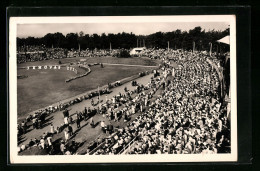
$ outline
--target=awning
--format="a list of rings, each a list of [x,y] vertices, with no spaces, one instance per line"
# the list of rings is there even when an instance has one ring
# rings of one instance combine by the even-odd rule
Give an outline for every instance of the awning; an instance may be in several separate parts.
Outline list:
[[[225,36],[225,37],[219,40],[216,41],[218,42],[230,45],[230,36]]]

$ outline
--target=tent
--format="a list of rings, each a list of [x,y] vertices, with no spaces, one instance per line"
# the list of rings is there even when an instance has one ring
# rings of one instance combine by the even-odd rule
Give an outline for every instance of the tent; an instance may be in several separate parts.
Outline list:
[[[145,48],[146,47],[142,47],[138,48],[134,48],[130,51],[130,55],[137,55],[142,52]]]
[[[225,37],[219,40],[216,41],[218,42],[230,45],[230,36],[225,36]]]
[[[222,43],[228,45],[230,45],[230,36],[226,36],[222,38],[223,39],[217,40],[217,42]],[[226,55],[226,60],[224,61],[228,62],[226,61],[231,57],[228,55]]]

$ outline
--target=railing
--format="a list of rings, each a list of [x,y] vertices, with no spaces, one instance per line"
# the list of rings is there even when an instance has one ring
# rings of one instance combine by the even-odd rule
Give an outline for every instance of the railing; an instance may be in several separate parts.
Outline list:
[[[118,154],[125,154],[130,148],[135,141],[138,136],[135,137],[125,146],[123,148]]]
[[[224,85],[223,72],[220,72],[219,68],[216,66],[216,64],[209,59],[207,57],[206,61],[215,69],[218,74],[220,84],[221,92],[221,96],[223,99],[224,95]]]
[[[95,148],[91,151],[90,150],[89,155],[92,155],[99,149],[104,145],[105,145],[106,142],[105,141],[100,144]],[[118,133],[116,132],[114,133],[107,138],[110,138],[114,137],[114,136]],[[96,141],[98,139],[97,137]],[[94,139],[94,141],[95,141],[95,140]]]
[[[105,141],[103,142],[90,152],[89,155],[92,155],[100,148],[105,144]]]
[[[216,65],[217,64],[214,64],[211,60],[207,58],[206,60],[210,65],[214,67],[214,68],[217,72],[219,77],[219,79],[221,82],[223,78],[223,74],[221,73],[219,69]]]

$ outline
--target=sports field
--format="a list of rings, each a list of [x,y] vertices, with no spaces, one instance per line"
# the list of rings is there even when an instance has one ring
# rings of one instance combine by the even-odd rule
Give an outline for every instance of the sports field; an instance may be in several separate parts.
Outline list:
[[[91,67],[92,72],[88,75],[84,77],[74,80],[68,83],[65,83],[65,80],[76,75],[73,71],[68,71],[64,68],[59,70],[34,70],[18,69],[18,75],[25,75],[29,77],[22,79],[18,79],[17,83],[18,105],[18,118],[24,116],[28,113],[43,107],[45,107],[54,103],[72,97],[90,90],[96,89],[99,86],[107,85],[107,84],[139,73],[145,71],[155,69],[152,67],[140,67],[128,66],[129,65],[138,65],[153,66],[157,65],[157,61],[151,60],[147,58],[125,58],[103,57],[99,57],[95,58],[91,58],[87,59],[87,63],[96,63],[123,64],[127,65],[127,66],[121,65],[104,65],[103,69],[99,65]],[[57,65],[59,60],[51,60],[18,64],[18,67],[45,65]],[[67,59],[62,59],[61,62],[66,63],[79,61],[82,58],[71,58]],[[84,71],[78,68],[77,68],[80,73],[83,73]]]

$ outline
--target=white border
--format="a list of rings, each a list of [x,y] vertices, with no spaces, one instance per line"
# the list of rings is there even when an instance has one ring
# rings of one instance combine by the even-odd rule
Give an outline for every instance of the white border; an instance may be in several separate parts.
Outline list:
[[[18,164],[19,163],[114,163],[151,162],[220,162],[237,161],[237,90],[236,59],[236,19],[235,15],[191,15],[187,16],[129,16],[83,17],[11,17],[9,21],[9,125],[10,133],[9,137],[10,143],[9,142],[10,154],[10,162]],[[16,46],[17,24],[56,23],[145,23],[151,22],[230,22],[230,60],[231,88],[231,154],[167,154],[145,155],[77,155],[69,156],[65,155],[59,156],[18,156],[17,151],[17,133],[16,135],[17,127],[17,79]]]

